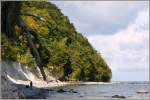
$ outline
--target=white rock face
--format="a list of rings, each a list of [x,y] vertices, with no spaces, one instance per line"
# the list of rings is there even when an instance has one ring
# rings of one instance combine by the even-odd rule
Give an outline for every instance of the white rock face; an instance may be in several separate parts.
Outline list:
[[[17,91],[17,89],[13,84],[10,80],[9,82],[9,79],[8,79],[6,71],[3,65],[1,63],[1,95],[3,99],[11,99],[9,98],[14,99],[24,98],[24,97],[23,93]]]
[[[24,98],[24,97],[23,93],[19,91],[18,93],[17,87],[13,84],[18,84],[29,85],[30,81],[36,82],[34,81],[41,80],[39,79],[32,73],[28,71],[27,67],[21,65],[20,63],[16,62],[8,62],[2,61],[1,64],[1,88],[2,98],[7,99],[15,99]]]
[[[34,73],[29,71],[28,68],[28,67],[22,65],[17,62],[8,62],[2,61],[1,64],[1,85],[2,89],[1,87],[2,98],[5,99],[15,99],[24,98],[25,96],[24,92],[22,92],[26,90],[19,90],[18,92],[17,88],[18,89],[15,84],[28,85],[30,84],[30,81],[32,81],[34,87],[40,88],[51,87],[62,86],[67,84],[68,83],[64,83],[57,80],[53,77],[52,76],[48,76],[48,72],[45,71],[47,75],[47,78],[52,81],[48,82],[44,81],[40,78],[40,76],[39,70],[36,69],[34,72]]]

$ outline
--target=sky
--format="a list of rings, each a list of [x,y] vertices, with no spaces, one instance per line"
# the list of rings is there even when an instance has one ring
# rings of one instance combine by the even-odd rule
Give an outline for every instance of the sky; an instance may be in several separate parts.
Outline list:
[[[73,23],[78,32],[83,34],[89,41],[96,50],[101,53],[101,54],[108,64],[112,71],[112,81],[148,81],[149,79],[149,2],[147,1],[53,1],[54,4],[56,4],[64,15],[68,16],[69,19],[71,23]]]

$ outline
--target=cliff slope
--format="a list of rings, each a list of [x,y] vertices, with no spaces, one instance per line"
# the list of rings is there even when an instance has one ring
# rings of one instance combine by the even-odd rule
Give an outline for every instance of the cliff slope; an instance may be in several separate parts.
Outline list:
[[[52,76],[62,81],[68,80],[83,81],[102,81],[106,82],[110,81],[112,74],[110,68],[102,57],[91,45],[86,38],[82,34],[77,32],[73,24],[69,20],[67,16],[65,16],[57,6],[49,2],[34,2],[36,1],[30,2],[21,2],[3,1],[2,4],[2,43],[1,42],[2,48],[1,52],[3,61],[13,61],[21,63],[21,65],[28,66],[28,71],[29,69],[32,73],[38,66],[44,79],[47,80],[47,76]]]

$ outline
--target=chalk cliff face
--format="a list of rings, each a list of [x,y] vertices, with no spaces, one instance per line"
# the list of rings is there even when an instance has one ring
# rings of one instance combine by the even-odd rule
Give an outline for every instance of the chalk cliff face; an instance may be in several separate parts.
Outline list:
[[[1,67],[2,65],[2,70],[3,74],[2,72],[2,77],[4,76],[5,79],[11,82],[8,83],[10,83],[29,85],[30,80],[31,81],[36,84],[36,83],[39,84],[39,88],[40,86],[39,82],[40,83],[44,82],[45,83],[42,79],[42,76],[39,70],[40,69],[35,69],[31,71],[30,71],[28,66],[22,65],[18,62],[11,62],[13,61],[9,62],[11,61],[7,62],[9,61],[5,62],[7,61],[2,61]],[[56,81],[56,79],[54,77],[50,76],[48,76],[48,80],[47,82],[50,81]],[[45,73],[48,75],[47,72]]]
[[[5,74],[9,80],[14,81],[21,80],[26,81],[30,81],[31,79],[31,81],[35,79],[38,79],[40,76],[40,72],[39,74],[38,70],[35,70],[35,72],[31,72],[28,70],[28,66],[21,65],[19,62],[7,62],[9,61],[5,62],[7,61],[2,61],[2,70],[4,74],[5,72]]]
[[[13,70],[14,73],[11,72],[13,71],[10,71],[10,68],[9,71],[7,69],[7,67],[9,68],[9,67],[14,68],[11,66],[9,64],[6,65],[6,62],[4,65],[4,62],[2,62],[1,67],[1,94],[3,99],[11,99],[9,98],[14,99],[24,98],[24,94],[23,93],[18,91],[16,86],[14,84],[8,77],[8,72],[9,74],[10,75],[15,75],[16,76],[18,74],[19,75],[18,71],[17,73],[14,71]],[[26,78],[24,77],[19,77],[22,78]],[[7,65],[8,65],[9,65],[8,67]]]
[[[60,9],[55,5],[49,2],[44,2],[46,1],[40,2],[13,2],[3,1],[2,4],[2,44],[2,66],[7,74],[8,78],[13,81],[20,80],[28,81],[31,80],[35,80],[43,78],[45,80],[55,80],[68,81],[72,80],[77,81],[103,81],[107,82],[110,81],[112,73],[109,67],[105,61],[102,57],[91,45],[85,37],[81,34],[77,32],[73,24],[69,21],[68,17],[61,13]]]
[[[2,61],[1,64],[1,88],[2,98],[5,99],[14,99],[27,98],[27,94],[28,95],[32,97],[32,95],[33,95],[37,96],[34,98],[38,98],[38,95],[36,95],[42,91],[38,90],[35,90],[33,91],[27,88],[24,88],[28,85],[29,87],[31,80],[32,82],[34,87],[38,88],[45,87],[50,87],[51,85],[51,84],[46,84],[48,83],[42,80],[42,77],[39,70],[38,72],[38,69],[35,69],[35,70],[31,72],[30,70],[29,72],[28,66],[22,65],[19,63],[18,62]],[[52,77],[49,77],[48,76],[49,80],[53,81],[52,84],[56,83],[56,79]],[[55,85],[53,85],[54,87]],[[57,83],[56,85],[57,86]],[[36,93],[37,91],[37,94]]]
[[[7,99],[15,99],[24,98],[24,94],[23,93],[18,91],[17,87],[10,81],[9,80],[4,74],[4,72],[1,78],[1,95],[2,97],[0,98]]]

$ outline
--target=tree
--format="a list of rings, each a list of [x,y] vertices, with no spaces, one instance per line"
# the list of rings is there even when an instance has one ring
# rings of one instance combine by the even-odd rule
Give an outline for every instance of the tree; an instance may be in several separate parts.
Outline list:
[[[36,63],[40,70],[43,77],[43,80],[46,80],[46,75],[44,71],[44,67],[47,65],[49,57],[49,53],[47,49],[43,43],[41,42],[40,38],[37,33],[32,29],[22,20],[21,15],[32,16],[38,19],[39,20],[44,20],[40,18],[42,17],[37,16],[33,14],[29,14],[25,12],[21,12],[21,8],[22,2],[20,1],[3,1],[2,4],[2,15],[1,20],[2,18],[2,23],[1,28],[3,33],[5,33],[9,40],[14,42],[16,39],[17,38],[15,32],[15,27],[16,25],[22,29],[22,34],[26,36],[28,43],[28,45],[32,54],[35,59]],[[39,45],[39,48],[36,48],[36,45]],[[44,56],[43,58],[43,55],[47,55],[46,57]]]
[[[73,25],[69,20],[67,16],[66,18],[58,7],[50,2],[40,1],[42,2],[30,1],[21,2],[19,1],[2,1],[2,15],[1,19],[2,23],[2,39],[3,37],[2,44],[2,59],[7,60],[11,60],[20,62],[22,64],[28,65],[31,69],[36,64],[39,68],[42,74],[44,80],[46,80],[46,75],[44,71],[44,67],[48,67],[50,72],[58,79],[65,80],[71,80],[94,81],[109,81],[111,77],[111,70],[109,70],[109,67],[104,60],[101,55],[97,53],[97,52],[91,45],[86,38],[80,33],[78,33]]]

